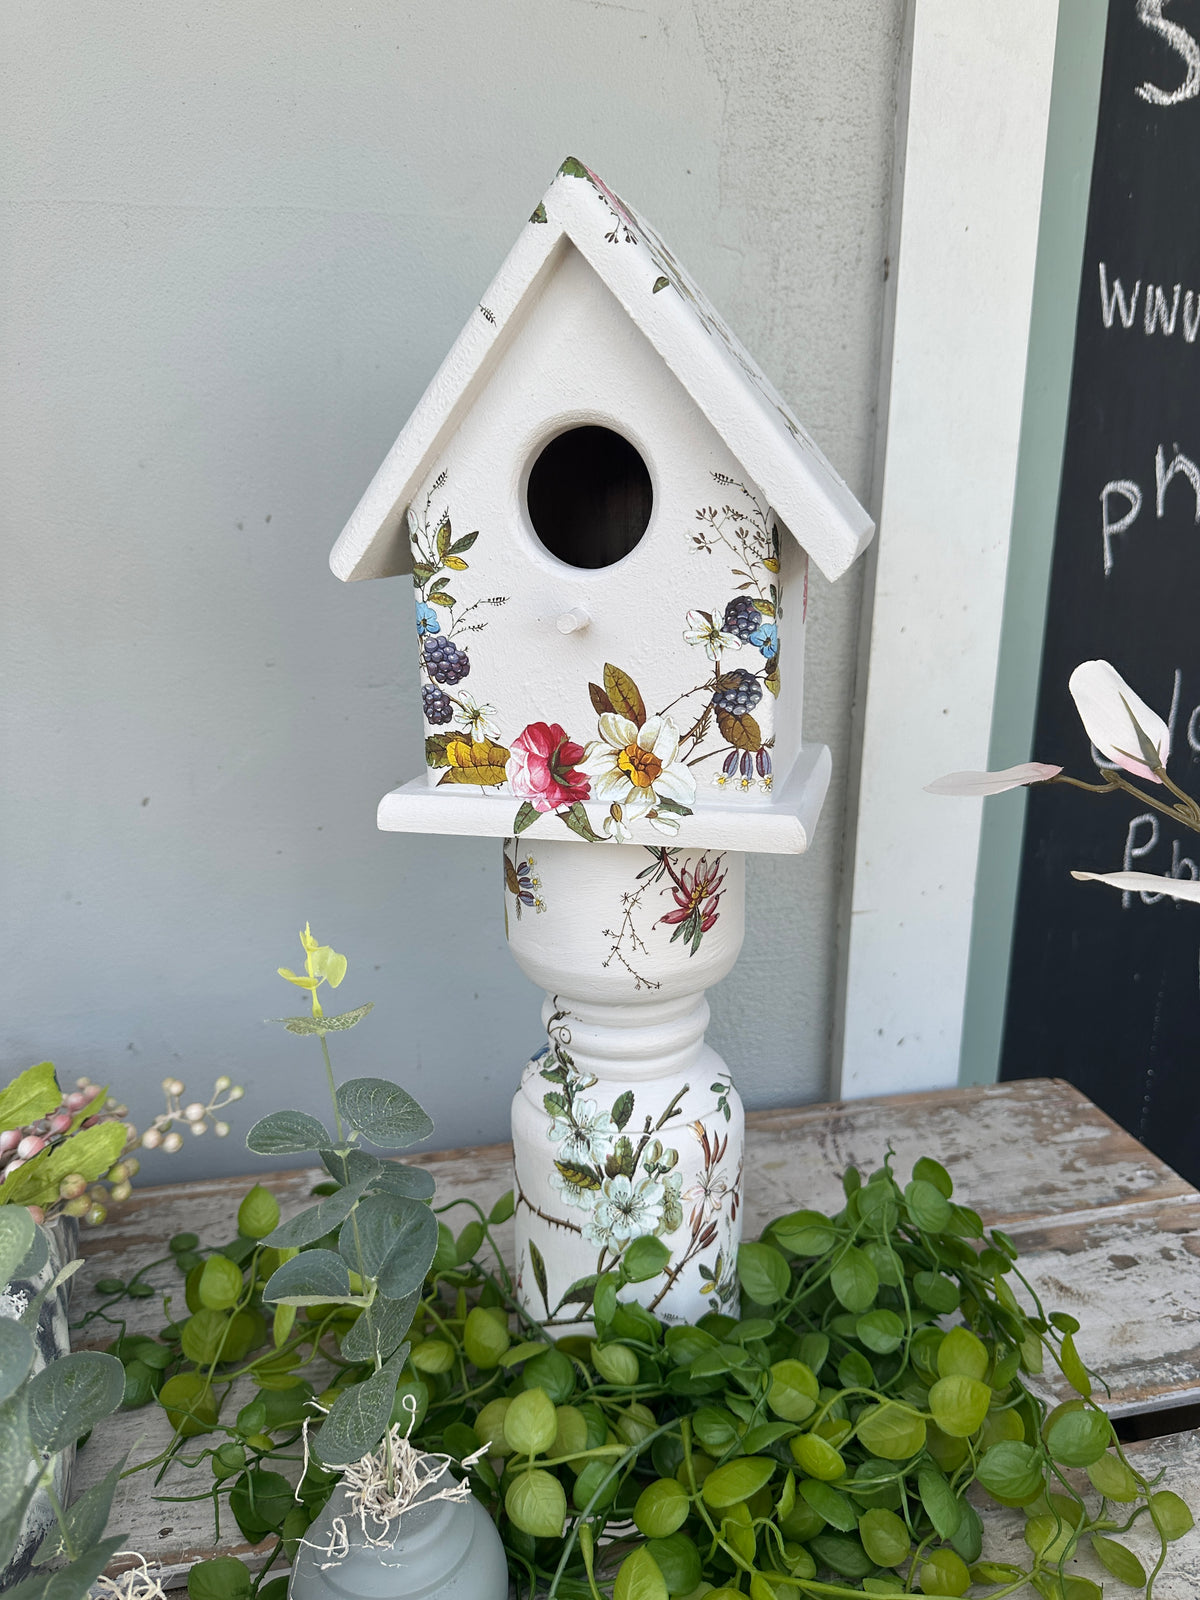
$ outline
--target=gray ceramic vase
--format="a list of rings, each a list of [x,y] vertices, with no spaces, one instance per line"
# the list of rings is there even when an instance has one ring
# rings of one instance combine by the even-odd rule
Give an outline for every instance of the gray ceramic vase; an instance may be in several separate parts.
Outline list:
[[[349,1511],[349,1492],[340,1486],[306,1533],[306,1542],[300,1546],[290,1579],[288,1600],[507,1600],[509,1585],[506,1561],[498,1531],[482,1505],[473,1496],[461,1501],[432,1500],[409,1507],[397,1520],[395,1542],[387,1547],[371,1547],[365,1540],[360,1522]],[[348,1554],[336,1563],[313,1546],[327,1545],[335,1517],[344,1517],[350,1545]]]

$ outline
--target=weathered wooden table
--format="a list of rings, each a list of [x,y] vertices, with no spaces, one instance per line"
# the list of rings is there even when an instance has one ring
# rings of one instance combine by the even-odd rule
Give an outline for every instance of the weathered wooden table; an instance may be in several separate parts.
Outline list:
[[[840,1172],[849,1164],[873,1171],[891,1146],[901,1174],[921,1155],[934,1155],[950,1170],[958,1198],[1013,1235],[1026,1273],[1049,1309],[1068,1310],[1083,1324],[1077,1342],[1082,1358],[1108,1380],[1114,1419],[1160,1413],[1146,1432],[1159,1432],[1128,1446],[1145,1468],[1170,1467],[1170,1485],[1200,1512],[1200,1440],[1190,1409],[1200,1403],[1200,1194],[1069,1085],[1056,1079],[1027,1081],[752,1114],[747,1117],[745,1238],[753,1238],[772,1217],[805,1205],[832,1212],[841,1206]],[[85,1236],[73,1316],[94,1307],[97,1279],[130,1276],[180,1230],[215,1239],[232,1236],[237,1203],[253,1178],[237,1178],[141,1189],[102,1228]],[[216,1553],[251,1554],[230,1518],[214,1547],[211,1499],[186,1503],[170,1498],[208,1488],[178,1469],[155,1490],[150,1472],[123,1480],[109,1524],[181,1585],[191,1561]],[[127,1450],[132,1463],[156,1455],[171,1437],[162,1411],[151,1408],[113,1416],[79,1454],[73,1493],[82,1493]],[[422,1155],[437,1179],[439,1200],[468,1195],[486,1207],[511,1185],[511,1147],[501,1145]],[[1172,1547],[1167,1571],[1155,1586],[1156,1600],[1196,1600],[1200,1593],[1199,1529]],[[996,1560],[1022,1559],[1022,1516],[996,1511],[988,1516],[986,1553]],[[285,1217],[300,1209],[323,1172],[308,1169],[257,1177],[278,1196]],[[157,1299],[131,1303],[130,1331],[150,1331],[162,1323]],[[1089,1556],[1074,1567],[1100,1580],[1106,1576]],[[164,1267],[162,1283],[180,1296],[179,1274]]]

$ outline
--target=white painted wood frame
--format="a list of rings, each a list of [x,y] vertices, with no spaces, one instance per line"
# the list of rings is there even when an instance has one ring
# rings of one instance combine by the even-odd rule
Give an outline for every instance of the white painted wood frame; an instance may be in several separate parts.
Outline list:
[[[958,1078],[982,807],[923,793],[924,784],[945,771],[987,767],[1016,476],[1059,4],[1052,0],[915,0],[903,167],[894,321],[861,752],[861,769],[832,1091],[846,1098],[948,1086]]]

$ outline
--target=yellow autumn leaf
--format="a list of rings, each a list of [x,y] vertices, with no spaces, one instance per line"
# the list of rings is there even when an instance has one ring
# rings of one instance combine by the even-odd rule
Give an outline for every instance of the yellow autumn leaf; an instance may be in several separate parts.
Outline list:
[[[448,767],[439,784],[469,784],[487,787],[502,785],[506,780],[505,766],[510,754],[507,748],[490,740],[475,742],[457,738],[448,741],[446,748]]]
[[[443,564],[445,567],[455,571],[463,571],[468,569],[468,563],[460,557],[454,556],[448,556],[444,558]]]

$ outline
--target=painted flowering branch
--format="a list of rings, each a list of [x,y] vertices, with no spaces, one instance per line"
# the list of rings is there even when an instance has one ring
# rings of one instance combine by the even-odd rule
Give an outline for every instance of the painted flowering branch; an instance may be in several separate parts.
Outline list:
[[[1124,793],[1193,832],[1200,833],[1200,803],[1177,785],[1165,771],[1170,752],[1170,731],[1166,722],[1134,692],[1109,662],[1097,659],[1079,664],[1071,675],[1068,685],[1103,772],[1103,781],[1094,784],[1065,774],[1061,766],[1032,762],[993,772],[964,771],[949,774],[925,786],[928,792],[941,795],[981,797],[1039,783],[1067,785],[1094,794]],[[1200,901],[1200,882],[1126,870],[1112,873],[1071,872],[1077,880],[1099,882],[1124,891],[1152,892],[1183,900]],[[1166,790],[1175,800],[1162,799],[1131,782],[1127,774]]]

